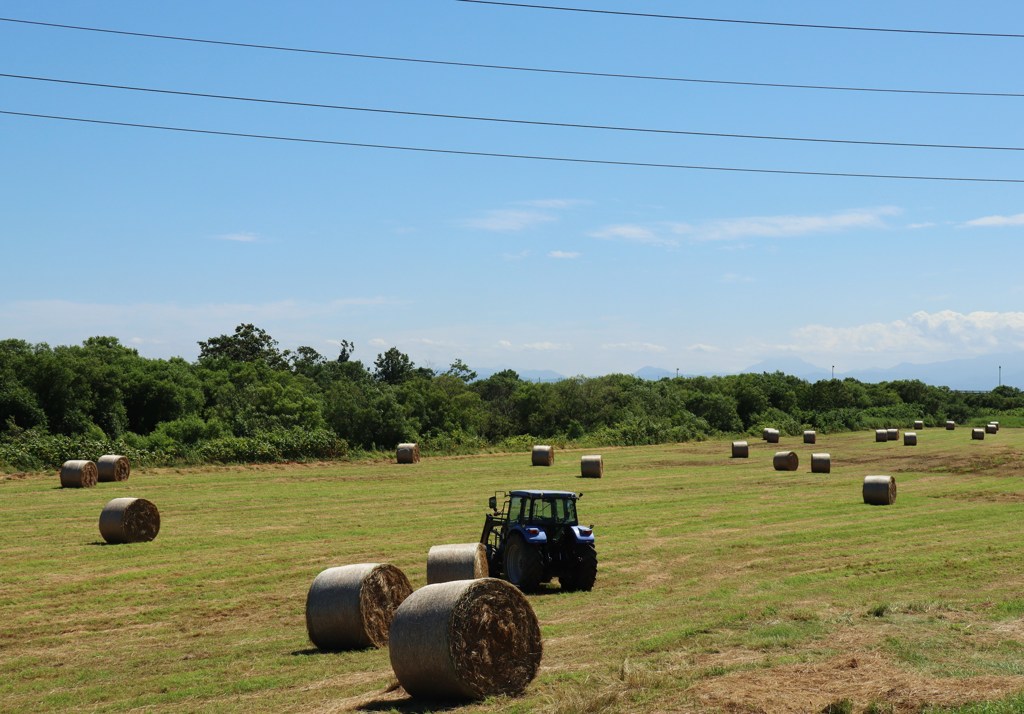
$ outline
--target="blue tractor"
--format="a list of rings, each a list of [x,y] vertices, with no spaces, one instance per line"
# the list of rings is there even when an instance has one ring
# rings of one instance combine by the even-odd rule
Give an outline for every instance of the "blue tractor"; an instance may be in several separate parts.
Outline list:
[[[496,494],[489,499],[490,514],[486,515],[481,541],[487,548],[489,575],[507,580],[528,593],[557,577],[564,591],[591,591],[596,580],[597,560],[593,527],[581,526],[577,520],[576,501],[584,495],[563,491],[531,490],[518,490]],[[503,499],[501,509],[497,509],[499,498]]]

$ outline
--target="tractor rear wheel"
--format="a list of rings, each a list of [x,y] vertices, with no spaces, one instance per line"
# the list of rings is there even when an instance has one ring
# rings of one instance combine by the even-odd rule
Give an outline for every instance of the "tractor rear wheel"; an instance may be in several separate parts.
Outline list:
[[[543,565],[540,551],[536,548],[529,545],[519,533],[511,535],[505,547],[504,558],[504,569],[507,580],[525,592],[530,592],[538,589],[540,581],[543,576]]]
[[[597,556],[595,546],[591,544],[576,544],[574,548],[570,562],[566,565],[566,569],[559,579],[562,589],[566,591],[590,591],[594,587],[597,571]]]

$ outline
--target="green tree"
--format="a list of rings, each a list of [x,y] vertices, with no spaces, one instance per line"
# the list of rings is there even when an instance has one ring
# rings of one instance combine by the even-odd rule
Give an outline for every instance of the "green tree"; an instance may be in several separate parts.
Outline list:
[[[400,384],[410,378],[414,374],[415,365],[407,355],[401,352],[395,347],[391,347],[384,353],[378,355],[374,362],[375,367],[374,376],[377,380],[392,385]]]
[[[250,323],[237,325],[233,335],[222,335],[198,342],[200,349],[199,361],[202,363],[222,359],[238,362],[261,362],[274,369],[284,369],[288,367],[287,359],[278,348],[278,343],[264,330]]]

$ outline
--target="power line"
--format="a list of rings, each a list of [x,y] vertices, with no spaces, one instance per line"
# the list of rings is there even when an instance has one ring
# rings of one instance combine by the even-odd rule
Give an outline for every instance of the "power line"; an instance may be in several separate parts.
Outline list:
[[[1024,34],[1007,33],[929,30],[922,29],[835,25],[785,22],[675,15],[625,11],[607,10],[492,0],[455,0],[460,2],[486,5],[606,15],[700,22],[795,28],[872,32],[948,36],[1024,39]]]
[[[138,32],[0,17],[0,22],[16,23],[25,25],[153,39],[252,49],[385,61],[466,68],[602,78],[749,87],[921,95],[1015,98],[1024,98],[1024,92],[992,92],[949,90],[934,90],[907,88],[888,88],[729,80],[657,75],[591,71],[511,65],[505,65],[359,53],[252,43]]]
[[[0,109],[0,115],[45,119],[91,124],[207,135],[258,139],[320,145],[326,145],[424,153],[594,165],[763,174],[826,177],[863,178],[944,182],[968,182],[981,183],[1024,184],[1024,179],[976,177],[960,177],[796,170],[679,164],[566,157],[492,152],[447,149],[357,142],[224,131],[95,119],[4,110]]]
[[[549,127],[703,137],[777,141],[912,148],[1007,151],[1024,151],[1024,147],[887,141],[731,133],[579,123],[428,112],[306,102],[198,92],[93,82],[26,75],[0,73],[0,78],[8,78],[87,87],[111,89],[178,96],[311,108],[418,117]]]

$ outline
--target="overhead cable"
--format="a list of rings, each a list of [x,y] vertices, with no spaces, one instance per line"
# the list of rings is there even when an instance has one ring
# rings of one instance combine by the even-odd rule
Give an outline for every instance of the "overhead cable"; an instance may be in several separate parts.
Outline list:
[[[458,2],[518,8],[548,10],[581,13],[697,22],[734,24],[791,28],[853,31],[967,37],[1024,39],[1024,34],[1010,33],[957,31],[867,26],[856,26],[770,21],[711,17],[662,14],[585,8],[492,0],[455,0]]]
[[[69,85],[169,95],[298,107],[405,116],[549,127],[703,137],[855,145],[914,148],[1003,151],[1024,151],[1024,147],[866,140],[751,134],[637,127],[569,122],[564,122],[416,111],[283,100],[114,84],[5,73],[0,73],[0,78],[18,79]]]
[[[383,144],[213,130],[45,114],[0,109],[0,115],[53,120],[120,127],[126,127],[195,134],[268,140],[320,145],[327,145],[410,152],[579,164],[647,168],[821,177],[863,178],[941,182],[960,182],[1014,184],[1024,184],[1024,179],[1006,178],[893,174],[829,171],[820,171],[698,165],[583,158],[462,150]]]
[[[139,32],[0,17],[0,22],[16,23],[25,25],[153,39],[252,49],[372,60],[480,69],[587,77],[733,86],[812,90],[921,95],[1014,98],[1024,98],[1024,92],[989,92],[983,91],[866,87],[839,85],[746,81],[628,73],[608,72],[482,63],[348,52],[253,43]]]

